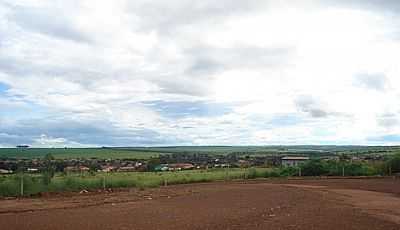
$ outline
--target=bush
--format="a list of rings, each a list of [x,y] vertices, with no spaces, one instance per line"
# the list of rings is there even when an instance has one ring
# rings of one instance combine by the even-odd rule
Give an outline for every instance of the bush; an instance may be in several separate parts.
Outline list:
[[[319,176],[327,174],[329,171],[328,169],[321,160],[311,160],[300,166],[301,167],[302,175],[307,176]]]
[[[280,177],[281,176],[279,171],[275,170],[273,170],[269,172],[267,170],[266,175],[269,177]]]
[[[348,176],[359,176],[366,175],[368,170],[366,167],[365,167],[360,163],[353,163],[345,165],[345,175]]]
[[[255,179],[257,176],[257,172],[255,168],[250,168],[248,171],[248,173],[247,178],[250,179]]]
[[[54,162],[55,158],[50,154],[46,154],[46,155],[44,158],[44,168],[41,170],[43,170],[42,181],[44,185],[48,186],[50,183],[55,174],[56,166]]]
[[[279,173],[281,175],[279,176],[288,177],[293,176],[297,176],[299,172],[298,167],[285,167],[281,169]]]
[[[388,168],[390,168],[392,173],[399,173],[400,171],[400,153],[398,153],[395,155],[387,162]]]

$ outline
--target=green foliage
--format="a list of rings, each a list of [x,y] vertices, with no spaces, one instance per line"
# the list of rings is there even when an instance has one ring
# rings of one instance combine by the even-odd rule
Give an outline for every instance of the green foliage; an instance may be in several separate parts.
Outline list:
[[[54,162],[55,159],[52,154],[48,153],[44,158],[44,167],[42,170],[42,180],[43,182],[46,186],[50,184],[51,180],[54,176],[56,170],[56,166]]]
[[[345,166],[345,175],[348,176],[366,176],[371,174],[371,169],[370,171],[369,167],[364,164],[358,163],[351,163],[346,165]]]
[[[319,176],[327,174],[329,171],[329,170],[326,164],[320,160],[313,159],[315,160],[311,160],[300,166],[301,167],[302,175],[305,176]]]
[[[390,167],[392,173],[399,173],[400,171],[400,153],[396,154],[387,162],[388,167]]]
[[[279,174],[280,176],[284,177],[297,176],[299,175],[299,171],[298,167],[284,167],[280,169]]]
[[[337,162],[335,161],[323,161],[316,159],[304,163],[298,167],[283,167],[278,171],[273,173],[277,176],[276,174],[283,177],[298,176],[301,168],[301,176],[343,176],[343,168],[346,176],[365,176],[378,175],[380,171],[375,166],[364,163]]]
[[[265,172],[264,176],[265,178],[272,177],[272,178],[275,177],[280,177],[281,175],[280,171],[276,169],[271,169],[273,170],[267,171]]]
[[[19,181],[15,175],[11,176],[4,176],[0,177],[0,195],[5,196],[14,196],[18,195],[19,187]]]
[[[342,176],[344,170],[344,176],[367,176],[378,175],[380,171],[378,168],[366,163],[356,162],[351,162],[341,161],[337,162],[335,161],[331,161],[311,160],[301,166],[303,176]]]
[[[255,179],[257,176],[257,170],[255,168],[251,168],[249,169],[248,170],[248,174],[247,178],[250,179]]]
[[[45,192],[78,191],[85,189],[88,190],[103,189],[103,179],[105,176],[106,188],[113,188],[134,187],[142,189],[161,186],[165,184],[172,185],[172,184],[195,183],[229,180],[246,179],[264,178],[297,176],[299,172],[299,167],[286,167],[284,168],[254,168],[242,169],[238,168],[232,169],[219,169],[197,170],[170,172],[154,172],[100,173],[92,174],[88,173],[62,174],[55,174],[50,181],[44,182],[44,178],[39,175],[24,175],[24,195],[30,195]],[[313,160],[300,166],[304,176],[319,176],[324,175],[341,176],[343,167],[344,167],[346,176],[378,175],[381,165],[376,166],[364,163],[358,163],[327,161]],[[18,196],[20,193],[20,186],[21,178],[19,174],[13,175],[0,176],[0,196]]]
[[[150,171],[155,171],[156,167],[158,167],[160,164],[160,159],[158,158],[152,158],[148,160],[147,163],[147,170]]]
[[[92,176],[90,173],[78,174],[80,173],[66,175],[61,173],[55,175],[51,181],[47,184],[42,181],[43,177],[36,175],[24,175],[24,195],[30,195],[37,194],[41,192],[79,191],[84,189],[88,190],[103,189],[103,178],[106,177],[106,188],[113,188],[134,187],[142,189],[146,188],[162,186],[166,181],[169,186],[173,184],[194,183],[239,179],[264,177],[271,169],[257,168],[249,169],[225,169],[199,170],[172,172],[164,172],[160,173],[148,172],[111,173],[98,173]],[[0,196],[18,196],[20,193],[20,179],[19,175],[10,175],[0,177]]]
[[[345,162],[351,159],[350,156],[344,153],[341,153],[339,156],[339,161],[341,162]]]

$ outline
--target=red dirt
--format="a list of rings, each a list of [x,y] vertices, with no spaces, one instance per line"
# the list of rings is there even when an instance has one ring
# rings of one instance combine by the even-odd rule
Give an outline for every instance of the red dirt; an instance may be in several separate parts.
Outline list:
[[[302,230],[321,229],[327,230],[340,229],[346,230],[355,229],[380,229],[384,230],[399,229],[400,205],[400,181],[389,179],[368,179],[364,180],[296,180],[260,181],[248,183],[236,182],[171,186],[164,188],[141,191],[135,190],[110,193],[78,195],[67,197],[56,197],[0,201],[0,229],[28,229],[32,230],[63,229],[159,229],[167,230],[172,229],[298,229]]]

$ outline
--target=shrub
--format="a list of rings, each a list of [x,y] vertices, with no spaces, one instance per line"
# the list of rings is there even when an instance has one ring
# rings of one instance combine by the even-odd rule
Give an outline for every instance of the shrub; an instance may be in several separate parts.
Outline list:
[[[275,170],[271,170],[273,171],[267,172],[269,178],[270,177],[280,177],[281,176],[279,171]]]
[[[279,173],[281,175],[279,176],[288,177],[293,176],[297,176],[299,172],[298,167],[285,167],[281,169]]]
[[[320,160],[311,160],[300,166],[302,171],[302,175],[307,176],[320,176],[328,173],[329,171],[322,161]]]
[[[400,153],[398,153],[395,155],[387,162],[388,168],[390,168],[392,173],[399,173],[400,171]]]
[[[257,172],[255,168],[252,168],[248,169],[248,171],[247,178],[250,179],[255,179],[257,176]]]
[[[54,162],[55,158],[49,153],[45,155],[44,160],[44,168],[41,170],[43,170],[42,181],[46,186],[50,184],[51,181],[55,174],[56,166]]]

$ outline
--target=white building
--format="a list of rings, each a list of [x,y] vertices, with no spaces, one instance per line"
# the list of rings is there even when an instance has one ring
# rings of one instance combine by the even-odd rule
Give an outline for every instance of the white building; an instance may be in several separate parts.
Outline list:
[[[9,174],[13,173],[13,171],[4,169],[0,169],[0,174]]]
[[[286,157],[281,158],[282,166],[288,167],[286,166],[297,166],[309,160],[310,159],[309,157],[297,156],[288,156]]]

